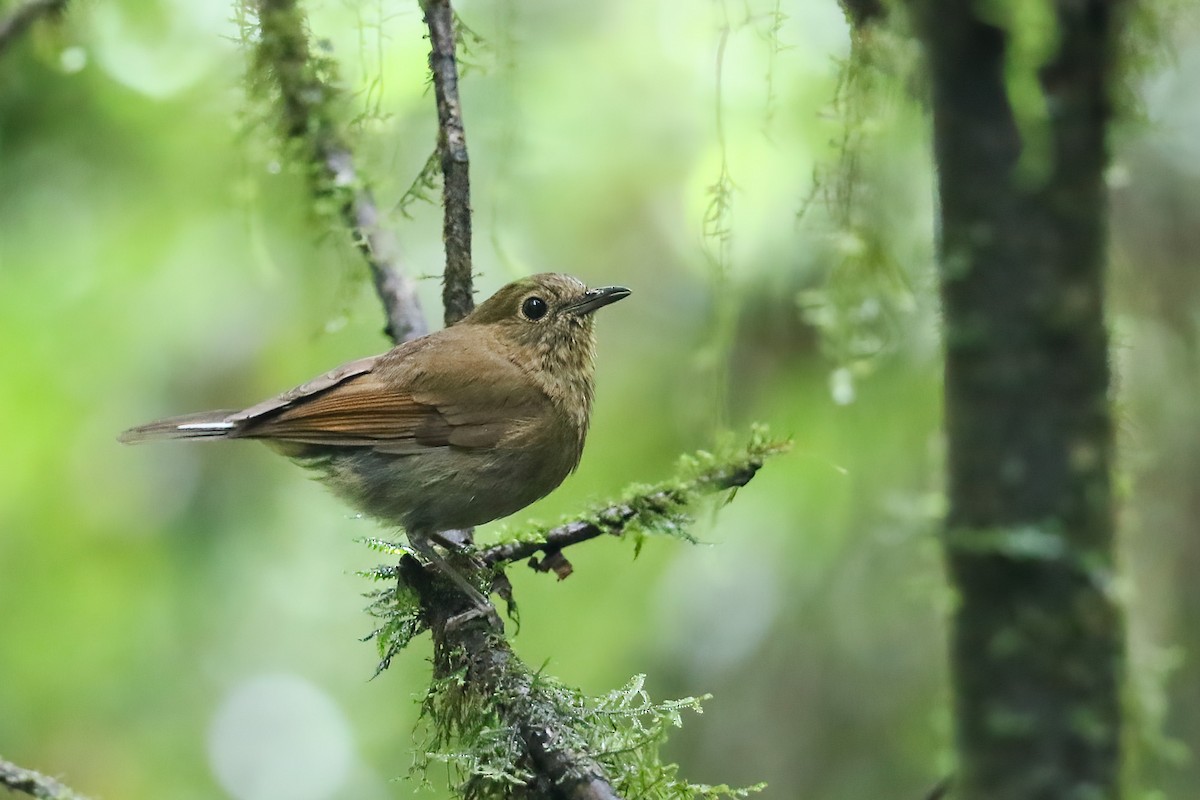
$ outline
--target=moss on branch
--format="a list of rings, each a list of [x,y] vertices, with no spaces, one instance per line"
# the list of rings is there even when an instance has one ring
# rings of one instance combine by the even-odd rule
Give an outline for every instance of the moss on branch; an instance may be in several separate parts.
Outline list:
[[[385,228],[372,192],[358,173],[351,150],[339,130],[335,108],[341,96],[336,84],[336,68],[332,59],[314,54],[310,46],[305,15],[293,0],[259,0],[253,6],[257,26],[247,26],[246,34],[255,45],[250,80],[252,90],[273,100],[278,112],[278,130],[307,176],[313,194],[315,211],[339,218],[367,264],[387,316],[386,335],[396,343],[423,336],[429,331],[416,293],[415,284],[400,267],[399,247],[391,231]]]
[[[4,759],[0,759],[0,786],[14,792],[20,792],[42,800],[88,800],[85,796],[78,793],[55,779],[30,769],[22,768]]]

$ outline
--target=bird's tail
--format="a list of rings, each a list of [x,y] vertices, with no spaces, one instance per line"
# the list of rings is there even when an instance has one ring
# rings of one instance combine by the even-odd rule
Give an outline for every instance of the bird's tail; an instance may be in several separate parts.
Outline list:
[[[235,435],[239,426],[228,418],[238,412],[231,410],[222,410],[195,413],[163,419],[129,429],[120,434],[118,441],[127,444],[132,444],[157,440],[178,439],[183,440],[225,438]]]

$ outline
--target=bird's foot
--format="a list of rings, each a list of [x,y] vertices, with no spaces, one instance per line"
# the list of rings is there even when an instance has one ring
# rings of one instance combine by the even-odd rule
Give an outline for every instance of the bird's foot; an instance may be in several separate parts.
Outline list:
[[[489,602],[485,608],[478,605],[451,617],[446,622],[445,629],[448,633],[454,631],[470,621],[483,618],[487,620],[491,628],[498,632],[504,632],[503,623],[493,605]]]
[[[472,601],[473,608],[451,617],[447,624],[447,629],[452,630],[468,621],[486,616],[496,630],[503,631],[503,625],[495,608],[488,598],[458,569],[436,550],[431,541],[422,537],[410,537],[411,544],[434,565],[437,570],[448,579]]]
[[[436,532],[428,536],[431,540],[443,546],[447,551],[463,553],[471,551],[473,543],[473,528],[454,529]]]

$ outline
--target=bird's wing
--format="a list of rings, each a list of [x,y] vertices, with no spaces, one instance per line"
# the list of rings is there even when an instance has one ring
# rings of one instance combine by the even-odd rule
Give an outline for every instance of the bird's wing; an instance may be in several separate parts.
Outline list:
[[[226,421],[238,424],[244,424],[248,427],[275,412],[281,411],[302,403],[352,378],[369,373],[382,356],[371,356],[348,362],[294,388],[227,417]]]
[[[498,353],[464,360],[457,336],[443,340],[419,340],[382,356],[350,363],[276,398],[242,412],[240,436],[328,446],[370,447],[383,453],[408,454],[436,447],[484,448],[495,446],[503,437],[532,418],[546,401],[540,392],[530,393],[518,367]]]

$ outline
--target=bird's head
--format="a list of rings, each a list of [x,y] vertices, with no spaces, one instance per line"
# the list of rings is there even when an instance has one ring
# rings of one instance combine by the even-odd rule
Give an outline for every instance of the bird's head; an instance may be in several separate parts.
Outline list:
[[[590,360],[593,348],[593,313],[598,309],[629,296],[630,290],[624,287],[612,286],[590,289],[578,279],[561,273],[542,273],[513,282],[503,287],[479,306],[458,324],[479,324],[496,326],[504,336],[530,352],[559,361],[569,354]]]

